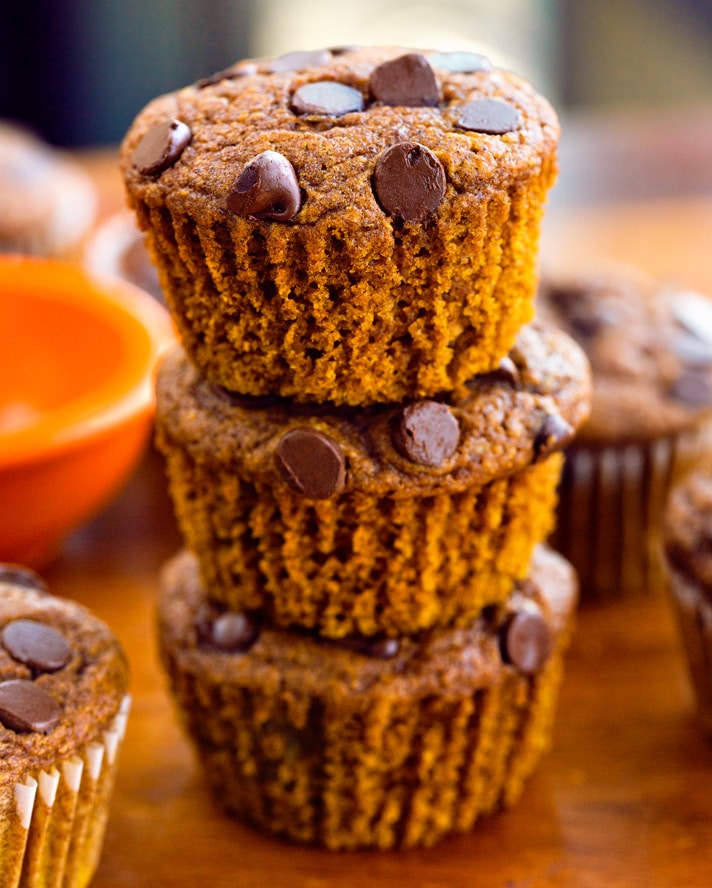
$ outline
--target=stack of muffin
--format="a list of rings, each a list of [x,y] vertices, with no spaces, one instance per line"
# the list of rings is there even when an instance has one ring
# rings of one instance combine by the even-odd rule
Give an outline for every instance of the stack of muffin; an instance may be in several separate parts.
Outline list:
[[[555,176],[558,123],[551,106],[524,80],[471,53],[411,52],[395,48],[343,48],[245,62],[149,104],[137,117],[121,147],[128,198],[143,231],[183,344],[162,363],[157,383],[157,442],[166,458],[170,487],[186,548],[163,569],[159,607],[160,647],[175,698],[211,785],[226,809],[273,833],[331,848],[416,846],[471,827],[479,816],[515,801],[547,742],[577,588],[571,566],[542,545],[552,526],[563,448],[588,415],[590,382],[586,358],[564,333],[531,319],[535,294],[538,233],[543,203]]]

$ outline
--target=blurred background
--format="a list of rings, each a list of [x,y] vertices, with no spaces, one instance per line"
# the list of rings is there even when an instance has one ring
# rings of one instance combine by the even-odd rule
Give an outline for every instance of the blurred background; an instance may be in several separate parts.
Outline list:
[[[50,143],[69,148],[105,146],[118,143],[138,110],[150,99],[227,66],[242,57],[349,43],[394,43],[407,46],[475,49],[529,77],[556,105],[562,116],[583,111],[680,108],[696,106],[712,98],[712,0],[432,0],[428,2],[366,0],[345,4],[327,0],[2,0],[0,7],[0,116],[25,122]]]

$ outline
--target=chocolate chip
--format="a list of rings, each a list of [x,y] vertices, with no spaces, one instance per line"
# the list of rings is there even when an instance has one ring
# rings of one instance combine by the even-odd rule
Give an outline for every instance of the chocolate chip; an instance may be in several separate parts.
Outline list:
[[[297,177],[293,167],[288,159],[278,152],[267,150],[258,155],[245,166],[227,200],[227,208],[236,214],[277,221],[290,221],[300,209],[300,192]]]
[[[487,57],[478,53],[461,51],[448,52],[429,54],[428,59],[431,65],[448,71],[452,73],[472,73],[484,71],[490,71],[492,68],[492,63]]]
[[[400,421],[393,434],[393,444],[400,453],[415,463],[433,467],[439,466],[456,451],[459,441],[460,431],[458,422],[448,406],[434,401],[420,401],[406,406],[401,412]]]
[[[176,162],[192,139],[192,132],[186,124],[176,119],[169,119],[153,126],[141,139],[134,150],[132,157],[132,163],[142,175],[151,176],[157,176]]]
[[[304,70],[308,68],[321,66],[325,64],[330,60],[332,56],[330,51],[326,49],[321,50],[305,51],[295,51],[284,54],[269,62],[264,66],[264,70],[270,73],[277,73],[294,72]]]
[[[412,107],[437,105],[439,100],[439,87],[433,70],[425,57],[418,53],[408,53],[378,66],[372,72],[369,83],[369,88],[372,99],[390,106],[405,106]]]
[[[712,366],[712,345],[684,330],[681,330],[670,337],[670,345],[674,353],[686,365],[699,368],[708,368]]]
[[[317,430],[305,427],[292,429],[280,441],[274,454],[278,468],[289,485],[298,492],[309,498],[318,499],[326,499],[341,491],[345,482],[345,459],[340,446],[331,438]]]
[[[509,618],[500,632],[500,650],[504,661],[512,664],[521,671],[527,674],[533,674],[540,670],[550,654],[552,645],[552,636],[549,626],[541,612],[537,609],[532,608],[520,611]]]
[[[226,80],[232,80],[251,75],[257,72],[257,64],[246,62],[241,62],[236,64],[199,80],[195,83],[195,88],[202,89]]]
[[[386,150],[377,161],[373,179],[375,195],[382,209],[389,215],[407,222],[420,222],[435,211],[444,197],[446,185],[444,168],[433,152],[418,143],[410,142],[401,142]]]
[[[702,407],[712,404],[712,382],[707,374],[697,371],[693,368],[689,368],[680,375],[669,388],[667,392],[668,396],[687,406],[694,407]]]
[[[574,437],[575,430],[564,418],[557,414],[549,414],[545,418],[535,438],[533,445],[535,462],[540,461],[554,452],[564,449]]]
[[[0,583],[17,586],[31,590],[43,592],[48,592],[48,587],[44,580],[34,571],[23,566],[9,563],[0,563]]]
[[[480,374],[467,382],[468,389],[474,390],[483,383],[502,383],[516,389],[520,382],[520,372],[514,360],[509,356],[505,356],[500,362],[498,368],[487,373]]]
[[[350,112],[363,110],[363,98],[360,91],[344,84],[332,81],[320,81],[306,84],[296,90],[292,97],[292,109],[299,115],[324,115],[337,117]]]
[[[400,643],[398,639],[393,638],[379,637],[347,636],[333,641],[335,645],[375,659],[390,659],[396,656],[400,648]]]
[[[199,634],[201,645],[224,653],[232,653],[245,652],[253,645],[259,634],[259,623],[253,615],[243,612],[233,612],[227,611],[217,616],[214,620],[199,627]]]
[[[461,128],[486,134],[499,135],[515,130],[521,125],[521,117],[519,111],[507,103],[497,99],[490,99],[486,98],[472,101],[460,106],[457,124]]]
[[[50,694],[41,687],[28,680],[15,679],[0,683],[0,721],[5,727],[18,733],[31,732],[44,733],[50,731],[61,719],[61,711],[58,704]]]
[[[38,672],[53,672],[64,667],[72,658],[72,649],[62,634],[52,627],[33,619],[17,619],[7,624],[3,629],[0,638],[3,647],[15,660],[24,664]]]

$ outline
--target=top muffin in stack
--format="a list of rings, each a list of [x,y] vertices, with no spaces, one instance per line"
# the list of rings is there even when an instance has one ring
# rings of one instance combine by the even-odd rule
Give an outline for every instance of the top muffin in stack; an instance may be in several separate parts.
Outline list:
[[[276,59],[243,63],[150,103],[138,116],[122,145],[122,165],[129,197],[159,272],[162,287],[191,359],[209,379],[233,392],[355,405],[428,397],[460,386],[475,374],[495,370],[533,311],[539,226],[544,198],[555,177],[559,125],[553,108],[524,80],[471,53],[410,52],[399,48],[361,48],[290,54]]]

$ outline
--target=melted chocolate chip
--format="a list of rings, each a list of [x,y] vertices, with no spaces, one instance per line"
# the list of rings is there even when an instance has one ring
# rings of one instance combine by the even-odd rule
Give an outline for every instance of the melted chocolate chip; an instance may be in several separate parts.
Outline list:
[[[15,679],[0,683],[0,722],[7,728],[19,733],[33,732],[46,733],[56,726],[61,717],[61,711],[58,704],[50,694],[41,687],[28,680]]]
[[[511,616],[500,632],[500,650],[504,661],[512,664],[521,671],[527,674],[533,674],[540,670],[550,654],[552,645],[552,636],[549,626],[541,612],[532,608],[521,611]]]
[[[72,649],[62,634],[50,626],[32,619],[17,619],[7,624],[0,635],[0,641],[5,649],[15,660],[28,666],[36,672],[53,672],[62,668],[69,662],[72,656]]]
[[[43,592],[48,592],[48,588],[45,582],[37,573],[30,569],[20,565],[5,563],[0,563],[0,583],[17,586],[31,590]]]
[[[557,414],[549,414],[545,418],[535,438],[533,446],[535,462],[542,460],[554,452],[562,450],[570,443],[574,436],[575,430],[564,418]]]
[[[275,452],[275,459],[279,470],[289,485],[296,491],[309,498],[318,499],[326,499],[338,493],[343,489],[345,481],[345,458],[340,446],[333,439],[314,429],[305,427],[292,429],[280,441]]]
[[[151,176],[158,176],[165,170],[175,164],[192,138],[192,132],[186,124],[176,119],[169,119],[152,127],[141,139],[134,150],[132,157],[132,164],[142,175]]]
[[[299,115],[324,115],[337,117],[350,112],[363,110],[363,98],[360,91],[344,84],[332,81],[320,81],[307,84],[296,90],[292,97],[292,109]]]
[[[428,56],[428,59],[431,65],[448,71],[452,73],[472,73],[492,70],[492,63],[487,57],[478,53],[462,51],[454,51],[452,52],[435,53]]]
[[[308,68],[321,66],[325,64],[331,59],[332,55],[330,51],[326,49],[321,50],[305,51],[295,51],[284,54],[269,62],[264,66],[264,70],[269,73],[274,73],[297,72]]]
[[[269,150],[258,155],[245,166],[227,200],[227,208],[236,214],[277,221],[290,221],[300,209],[300,191],[296,174],[290,161],[280,153]]]
[[[712,381],[702,367],[697,369],[690,367],[682,373],[668,389],[667,393],[669,397],[689,407],[702,407],[712,404]]]
[[[437,105],[439,100],[439,87],[433,70],[425,57],[417,53],[408,53],[378,66],[372,72],[369,83],[370,94],[373,100],[391,106],[402,106],[413,107]]]
[[[440,204],[445,194],[446,180],[444,168],[434,153],[424,146],[413,142],[401,142],[386,150],[378,159],[374,172],[373,182],[375,195],[381,207],[388,215],[407,222],[421,222],[434,212]]]
[[[396,656],[400,648],[400,644],[399,640],[394,638],[378,637],[347,636],[333,641],[333,645],[376,659],[390,659]]]
[[[259,634],[259,624],[256,618],[250,613],[225,611],[214,619],[199,626],[199,638],[202,647],[206,647],[224,653],[237,653],[247,651],[255,642]]]
[[[435,467],[439,466],[455,452],[459,442],[460,431],[458,421],[448,406],[434,401],[420,401],[407,406],[402,410],[400,421],[393,434],[393,444],[400,453],[413,462],[426,466]]]
[[[507,103],[497,99],[490,99],[486,98],[472,101],[461,106],[457,123],[461,128],[486,134],[499,135],[515,130],[521,125],[521,117],[518,110]]]

